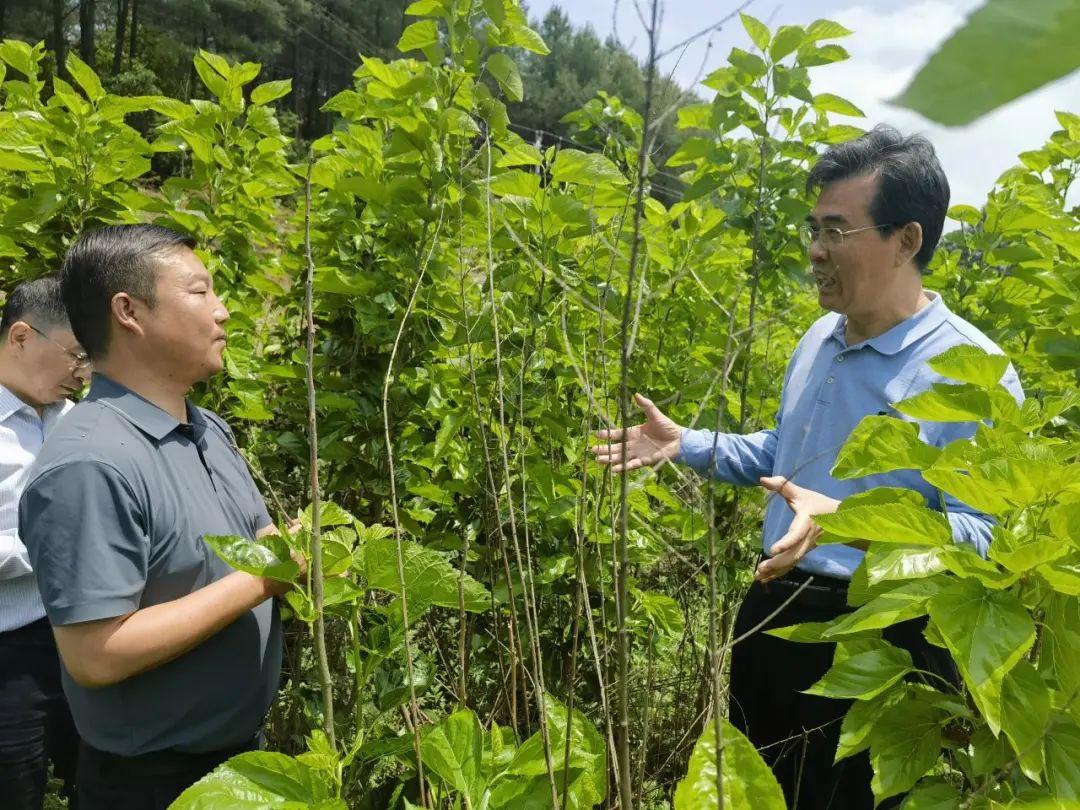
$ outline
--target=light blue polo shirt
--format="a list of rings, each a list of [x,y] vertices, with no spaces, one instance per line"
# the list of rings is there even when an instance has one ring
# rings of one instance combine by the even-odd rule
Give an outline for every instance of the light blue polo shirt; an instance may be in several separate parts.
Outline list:
[[[956,541],[971,544],[985,556],[991,536],[992,518],[927,485],[917,470],[901,470],[844,481],[829,475],[841,447],[864,416],[883,413],[919,424],[921,440],[936,447],[973,435],[977,424],[924,422],[897,413],[891,405],[929,389],[933,383],[950,382],[929,368],[927,361],[958,344],[972,344],[992,353],[1003,353],[987,336],[948,309],[938,294],[927,291],[932,302],[900,324],[874,338],[848,347],[845,339],[846,317],[833,312],[817,320],[800,341],[787,367],[776,427],[748,435],[718,434],[714,470],[715,478],[738,485],[758,485],[761,476],[780,475],[804,487],[840,500],[878,486],[902,487],[920,492],[934,509],[943,503]],[[797,566],[808,573],[848,579],[863,558],[863,551],[849,546],[832,544],[813,549]],[[686,429],[683,433],[679,461],[702,473],[708,468],[715,432]],[[768,499],[761,541],[766,552],[788,529],[793,515],[783,498]],[[1024,396],[1018,377],[1011,365],[1001,381],[1020,403]]]

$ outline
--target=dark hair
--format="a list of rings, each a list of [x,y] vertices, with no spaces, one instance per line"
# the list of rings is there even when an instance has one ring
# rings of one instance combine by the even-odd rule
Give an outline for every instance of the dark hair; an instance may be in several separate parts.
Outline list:
[[[83,233],[69,249],[60,272],[60,283],[72,330],[91,359],[104,355],[108,344],[112,317],[111,302],[116,293],[124,292],[143,301],[152,308],[155,304],[156,263],[180,247],[195,248],[196,242],[192,238],[161,226],[140,224],[110,226]]]
[[[68,325],[68,316],[66,312],[59,281],[52,276],[31,281],[24,282],[15,287],[7,297],[0,320],[0,336],[6,335],[14,323],[32,319],[34,326],[43,331]]]
[[[932,257],[942,233],[950,196],[949,185],[932,145],[925,137],[918,135],[903,136],[894,127],[879,125],[863,135],[850,141],[830,147],[818,160],[809,173],[806,186],[808,193],[840,180],[869,175],[877,177],[879,181],[869,212],[875,225],[892,226],[881,230],[887,234],[910,222],[918,222],[922,229],[923,243],[913,260],[923,273]]]

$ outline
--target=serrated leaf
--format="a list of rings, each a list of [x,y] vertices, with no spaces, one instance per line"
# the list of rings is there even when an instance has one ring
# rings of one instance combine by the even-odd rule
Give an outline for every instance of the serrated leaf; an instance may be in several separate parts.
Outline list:
[[[299,566],[280,547],[275,550],[267,545],[275,539],[273,535],[263,538],[263,542],[237,536],[204,535],[203,541],[223,560],[236,570],[284,582],[295,582],[299,573]]]
[[[891,687],[912,669],[912,659],[907,650],[887,645],[849,656],[834,664],[821,679],[804,691],[808,694],[836,698],[867,700],[875,697]]]
[[[483,771],[484,733],[479,721],[470,710],[460,710],[446,717],[438,724],[425,729],[420,747],[421,757],[425,766],[446,785],[463,795],[471,807],[483,807],[482,798],[487,786]]]
[[[793,25],[784,25],[779,27],[773,37],[769,50],[769,55],[774,62],[778,62],[799,48],[804,41],[807,33],[801,26]]]
[[[561,149],[557,152],[551,171],[551,178],[553,182],[594,185],[603,183],[607,184],[624,185],[628,183],[627,179],[615,164],[607,157],[598,153],[588,153],[573,149]]]
[[[969,383],[984,389],[992,389],[998,384],[1009,365],[1009,359],[1005,355],[989,353],[977,346],[970,344],[957,344],[926,362],[933,370],[946,377],[964,383]]]
[[[934,384],[931,389],[895,404],[894,407],[897,411],[915,419],[938,422],[965,422],[989,419],[992,415],[990,399],[986,392],[976,386],[969,384],[952,385],[944,384]]]
[[[875,598],[830,626],[823,634],[824,638],[837,639],[856,633],[882,629],[897,623],[925,615],[927,611],[930,598],[938,593],[946,583],[939,578],[909,582]]]
[[[404,53],[416,50],[422,50],[439,42],[439,33],[437,23],[433,20],[422,20],[410,24],[404,30],[397,44],[397,49]]]
[[[827,112],[831,112],[847,116],[856,117],[865,117],[863,111],[851,102],[839,96],[828,93],[821,93],[813,97],[813,107],[818,110]]]
[[[785,799],[776,778],[746,737],[726,720],[721,720],[721,745],[718,746],[714,721],[707,720],[706,730],[696,744],[689,763],[687,775],[677,784],[674,797],[674,810],[714,810],[719,804],[717,793],[718,747],[721,751],[719,767],[725,806],[738,810],[785,810]]]
[[[841,479],[855,478],[902,469],[924,470],[936,461],[941,451],[922,442],[919,436],[919,428],[917,424],[885,416],[868,416],[863,418],[851,433],[838,454],[831,475]]]
[[[915,694],[909,694],[885,710],[875,724],[870,736],[870,758],[874,773],[871,784],[876,802],[907,791],[937,763],[942,744],[940,727],[941,713],[932,704]]]
[[[462,574],[441,555],[414,542],[402,539],[405,588],[411,616],[418,616],[420,611],[429,606],[441,606],[455,609],[459,607],[458,580],[462,576],[465,610],[481,613],[490,606],[490,595],[485,587],[467,574]],[[396,540],[385,538],[369,538],[363,546],[364,570],[369,586],[397,595],[401,592],[398,570]]]
[[[510,101],[521,102],[524,94],[523,84],[516,63],[510,56],[502,52],[496,52],[489,57],[486,63],[487,70],[496,80]]]
[[[1050,715],[1051,704],[1049,691],[1041,676],[1027,660],[1021,660],[1004,678],[1001,693],[1001,709],[1002,729],[1012,745],[1024,773],[1036,782],[1040,781],[1044,765],[1044,750],[1043,741]]]
[[[842,38],[852,35],[851,31],[839,23],[825,19],[818,19],[811,23],[806,30],[806,42],[830,39]]]
[[[252,104],[263,105],[269,103],[288,94],[292,88],[292,79],[285,79],[283,80],[276,80],[263,83],[253,89],[250,96]]]
[[[952,541],[952,528],[947,518],[941,513],[922,506],[897,503],[884,508],[879,505],[855,506],[842,506],[836,513],[813,516],[814,522],[823,529],[834,542],[839,538],[863,540],[877,542],[926,546],[943,545]]]
[[[1080,802],[1080,726],[1069,715],[1061,714],[1055,717],[1048,730],[1045,738],[1047,783],[1053,796],[1063,801]]]
[[[952,583],[931,599],[929,611],[931,622],[953,656],[972,696],[994,734],[1001,730],[1001,684],[1006,674],[1026,653],[1035,640],[1035,626],[1025,606],[1012,593],[988,589],[974,579],[962,579]]]
[[[755,46],[763,51],[767,50],[771,35],[767,26],[762,22],[751,15],[740,12],[739,16],[744,28]]]
[[[1080,29],[1080,0],[1042,0],[1035,6],[1019,6],[1011,0],[987,0],[930,58],[894,103],[914,110],[939,123],[951,126],[968,124],[994,109],[1071,72],[1080,66],[1080,48],[1076,47],[1075,32]]]
[[[234,756],[183,792],[170,806],[170,810],[204,810],[208,808],[227,807],[239,810],[265,810],[270,807],[285,810],[300,810],[317,806],[321,810],[346,810],[345,801],[332,798],[325,780],[314,770],[295,758],[277,752],[255,751]]]
[[[98,77],[91,67],[80,59],[74,51],[68,53],[66,60],[66,65],[69,73],[79,86],[86,94],[88,99],[92,102],[96,102],[105,96],[105,91]]]

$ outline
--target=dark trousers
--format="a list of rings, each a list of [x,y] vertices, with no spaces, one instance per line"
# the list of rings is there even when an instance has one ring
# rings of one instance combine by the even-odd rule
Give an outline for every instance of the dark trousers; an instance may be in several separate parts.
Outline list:
[[[78,806],[73,799],[78,738],[62,689],[59,657],[48,620],[42,619],[22,628],[0,634],[0,806],[8,810],[40,810],[45,792],[49,761],[53,763],[55,775],[65,781],[64,791],[73,810]]]
[[[95,749],[84,742],[80,747],[78,760],[81,777],[78,787],[79,810],[166,810],[182,792],[235,754],[260,749],[262,738],[260,733],[248,744],[222,751],[199,753],[189,753],[167,750],[153,752],[132,757],[124,757]]]
[[[730,720],[746,735],[772,769],[784,791],[788,807],[799,810],[873,810],[872,771],[866,750],[833,765],[842,719],[852,702],[800,693],[822,677],[831,666],[835,644],[789,642],[758,632],[733,648],[730,679]],[[815,575],[813,583],[761,630],[805,622],[825,622],[851,610],[846,603],[847,582]],[[960,676],[947,652],[928,643],[922,634],[926,618],[899,623],[883,632],[887,641],[911,652],[915,666],[958,684]],[[807,577],[796,569],[782,580],[765,585],[754,583],[742,604],[736,621],[735,636],[745,634],[779,607]],[[882,803],[879,808],[898,807],[902,796]]]

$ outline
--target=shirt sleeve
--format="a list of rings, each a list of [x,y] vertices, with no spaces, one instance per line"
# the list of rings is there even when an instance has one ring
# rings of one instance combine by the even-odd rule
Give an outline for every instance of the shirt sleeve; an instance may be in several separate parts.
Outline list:
[[[50,623],[60,626],[126,615],[138,609],[147,577],[149,541],[142,509],[129,483],[113,466],[97,461],[78,461],[46,470],[27,485],[20,501],[20,527]]]
[[[0,581],[12,579],[28,575],[32,573],[28,551],[22,542],[16,529],[0,530]]]
[[[778,428],[764,430],[748,435],[717,433],[713,431],[684,429],[681,439],[680,455],[677,460],[702,474],[706,474],[713,458],[712,473],[715,478],[734,484],[749,486],[759,484],[759,477],[771,475],[774,468],[778,438]]]

